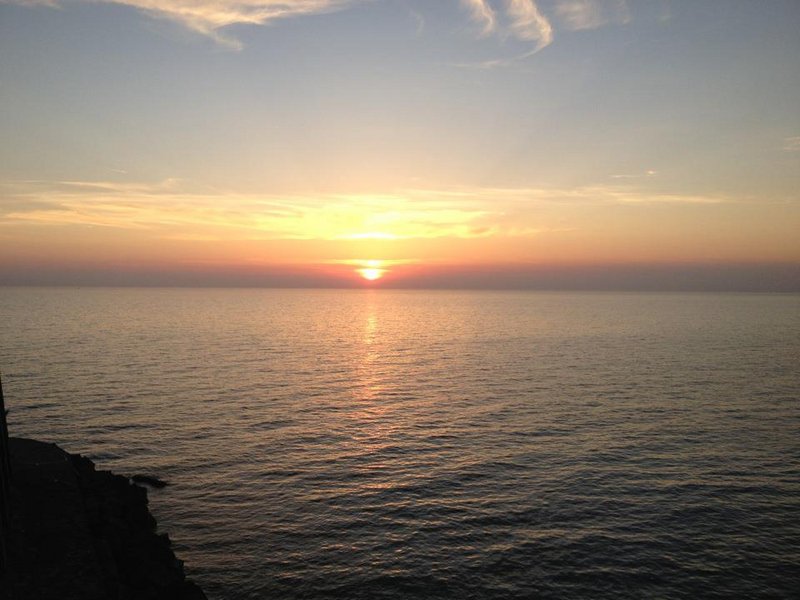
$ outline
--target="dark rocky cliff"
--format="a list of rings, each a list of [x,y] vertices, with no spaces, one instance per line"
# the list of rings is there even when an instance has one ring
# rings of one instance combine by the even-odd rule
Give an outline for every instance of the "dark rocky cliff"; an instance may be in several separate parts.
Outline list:
[[[156,521],[149,512],[146,490],[131,484],[127,478],[97,469],[90,459],[69,454],[54,445],[25,439],[11,438],[10,449],[13,477],[10,500],[11,528],[8,538],[8,570],[3,592],[9,600],[39,599],[44,600],[201,600],[206,598],[198,586],[186,579],[182,564],[172,552],[168,535],[156,533]]]

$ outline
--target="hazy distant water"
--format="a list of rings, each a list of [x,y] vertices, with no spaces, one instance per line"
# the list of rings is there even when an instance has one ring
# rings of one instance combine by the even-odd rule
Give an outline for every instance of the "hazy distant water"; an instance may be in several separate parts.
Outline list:
[[[174,484],[151,495],[151,507],[191,572],[213,598],[628,598],[791,597],[800,586],[800,296],[238,290],[0,289],[0,358],[13,433],[52,441],[95,458],[99,466],[123,473],[153,472]]]

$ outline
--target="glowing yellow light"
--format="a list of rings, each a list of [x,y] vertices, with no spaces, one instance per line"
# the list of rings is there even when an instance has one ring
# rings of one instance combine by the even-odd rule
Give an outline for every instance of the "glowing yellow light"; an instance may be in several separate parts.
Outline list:
[[[363,268],[361,269],[357,269],[357,271],[363,278],[367,280],[372,281],[376,280],[382,277],[386,271],[385,269],[373,268]]]
[[[383,277],[389,270],[386,267],[390,264],[386,261],[373,259],[357,259],[359,260],[348,261],[358,266],[355,270],[362,278],[368,281],[375,281]]]
[[[360,233],[352,234],[344,236],[344,239],[359,240],[395,240],[400,237],[396,234],[384,232],[368,232],[364,233]]]

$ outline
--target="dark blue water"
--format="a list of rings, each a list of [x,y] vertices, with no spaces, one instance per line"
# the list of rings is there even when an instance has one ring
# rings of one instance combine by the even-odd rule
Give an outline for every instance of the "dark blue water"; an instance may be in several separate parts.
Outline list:
[[[0,290],[0,358],[13,433],[56,442],[120,473],[149,472],[171,481],[171,487],[151,493],[151,507],[191,573],[215,599],[296,598],[791,598],[800,590],[800,296],[785,295],[575,294],[537,293],[233,290],[5,289]]]

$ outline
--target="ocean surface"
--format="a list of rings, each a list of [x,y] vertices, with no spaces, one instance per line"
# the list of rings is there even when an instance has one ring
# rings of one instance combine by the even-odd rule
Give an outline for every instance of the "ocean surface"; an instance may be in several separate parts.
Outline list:
[[[168,488],[150,492],[151,508],[193,577],[212,599],[607,598],[791,598],[800,590],[800,295],[158,289],[0,288],[0,360],[12,434],[53,441],[121,474],[150,473],[172,482]]]

